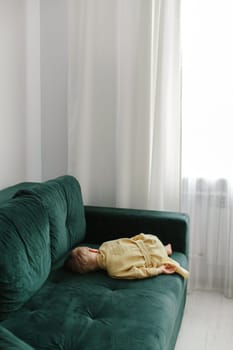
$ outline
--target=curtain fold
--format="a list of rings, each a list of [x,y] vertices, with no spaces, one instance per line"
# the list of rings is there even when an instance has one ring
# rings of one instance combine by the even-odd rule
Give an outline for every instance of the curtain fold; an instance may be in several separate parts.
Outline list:
[[[68,79],[69,151],[69,172],[78,177],[82,185],[85,203],[92,204],[154,209],[179,210],[180,200],[180,0],[171,1],[167,0],[96,0],[68,0],[69,20],[69,75]]]
[[[233,248],[232,229],[233,220],[232,211],[233,195],[231,183],[225,179],[209,180],[211,179],[185,177],[182,182],[182,209],[189,213],[191,219],[190,232],[191,230],[190,241],[190,265],[191,277],[189,283],[189,290],[209,290],[222,292],[228,297],[233,297],[233,263],[232,252]]]

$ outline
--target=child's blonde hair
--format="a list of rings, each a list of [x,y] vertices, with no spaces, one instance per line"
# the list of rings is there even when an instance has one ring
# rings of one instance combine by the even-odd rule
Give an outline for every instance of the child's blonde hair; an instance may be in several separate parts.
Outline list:
[[[93,260],[90,259],[90,252],[88,247],[79,247],[75,249],[75,256],[72,255],[72,251],[66,263],[66,267],[71,270],[83,274],[92,271],[96,269],[96,265]]]

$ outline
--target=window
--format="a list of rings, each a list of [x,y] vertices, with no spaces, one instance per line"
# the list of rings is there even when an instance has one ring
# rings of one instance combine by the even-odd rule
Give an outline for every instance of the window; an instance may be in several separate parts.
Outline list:
[[[197,0],[193,1],[187,0],[182,2],[182,79],[183,83],[182,90],[183,158],[183,177],[190,177],[211,179],[226,178],[233,180],[233,39],[232,35],[233,31],[233,2],[229,0]]]

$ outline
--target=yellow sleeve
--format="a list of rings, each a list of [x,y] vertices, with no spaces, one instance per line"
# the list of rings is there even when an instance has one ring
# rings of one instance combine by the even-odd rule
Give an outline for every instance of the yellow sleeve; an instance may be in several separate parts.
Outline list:
[[[188,271],[178,264],[177,266],[176,264],[176,273],[180,274],[184,279],[188,279],[189,277],[189,271]]]
[[[116,271],[112,270],[108,270],[108,273],[110,277],[118,279],[142,279],[154,276],[156,276],[162,273],[162,267],[141,267],[139,268],[135,266],[128,270]]]
[[[178,262],[169,257],[168,256],[168,260],[165,262],[163,263],[168,264],[169,264],[173,266],[175,266],[176,270],[175,272],[178,274],[180,274],[183,278],[188,279],[189,275],[189,274],[188,270],[187,270],[181,266]]]

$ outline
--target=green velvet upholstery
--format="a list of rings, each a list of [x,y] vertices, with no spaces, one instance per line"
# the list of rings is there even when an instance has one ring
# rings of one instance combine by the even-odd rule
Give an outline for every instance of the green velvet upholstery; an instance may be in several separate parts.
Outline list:
[[[32,182],[22,182],[0,190],[0,206],[10,199],[21,189],[31,189],[38,183]]]
[[[0,345],[2,350],[6,349],[9,350],[33,350],[33,348],[18,338],[8,330],[0,325]]]
[[[169,276],[163,276],[137,281],[114,280],[109,278],[105,272],[97,272],[86,275],[79,275],[60,269],[52,273],[43,288],[12,317],[5,321],[3,325],[26,342],[37,349],[113,349],[118,350],[169,349],[170,342],[174,341],[172,331],[182,313],[179,307],[183,300],[185,291],[183,279],[179,275]],[[174,256],[186,266],[185,258],[178,253]]]
[[[16,310],[24,304],[42,285],[46,280],[50,272],[51,264],[49,225],[48,216],[46,211],[42,204],[35,198],[29,197],[27,198],[19,198],[13,199],[0,207],[0,301],[0,319],[4,318],[10,313]]]
[[[42,248],[46,237],[50,237],[46,244],[50,244],[50,261],[47,262],[49,273],[42,269],[43,275],[39,269],[38,276],[32,273],[32,277],[40,281],[34,282],[35,290],[28,296],[2,319],[0,327],[0,349],[20,349],[24,349],[100,350],[173,350],[182,319],[186,297],[186,281],[177,274],[167,276],[163,275],[142,280],[117,280],[109,277],[104,270],[82,275],[68,271],[63,266],[64,260],[75,243],[97,247],[105,240],[143,232],[153,233],[159,236],[163,243],[172,243],[174,249],[173,258],[183,266],[188,268],[188,218],[184,214],[97,207],[83,207],[78,181],[69,175],[40,184],[32,184],[25,187],[18,184],[14,190],[10,189],[10,196],[17,196],[0,205],[0,214],[2,210],[7,217],[11,214],[10,229],[13,225],[18,229],[12,230],[8,238],[4,238],[5,230],[0,231],[1,253],[0,262],[9,265],[7,279],[4,272],[0,272],[0,281],[9,280],[10,275],[20,282],[20,278],[16,277],[7,255],[13,257],[16,247],[14,241],[18,242],[21,250],[25,250],[24,263],[19,263],[15,270],[30,270],[28,261],[32,262],[31,268],[33,272],[34,258],[30,252],[31,241],[28,237],[28,227],[31,226],[31,239],[34,240],[33,250],[39,261],[47,254],[47,248]],[[28,211],[33,218],[37,217],[33,226],[27,215]],[[42,219],[38,216],[39,211],[36,206],[40,206]],[[0,309],[6,307],[0,298]],[[7,190],[4,190],[4,197],[7,198]],[[22,220],[18,220],[20,210]],[[20,223],[24,222],[26,229]],[[40,221],[44,221],[44,227]]]
[[[52,264],[55,263],[71,249],[76,244],[84,240],[86,227],[85,222],[84,209],[81,192],[79,184],[75,178],[70,176],[65,176],[37,185],[33,185],[32,189],[21,190],[14,196],[30,196],[39,199],[46,209],[48,213],[50,225],[51,249],[51,254]]]

